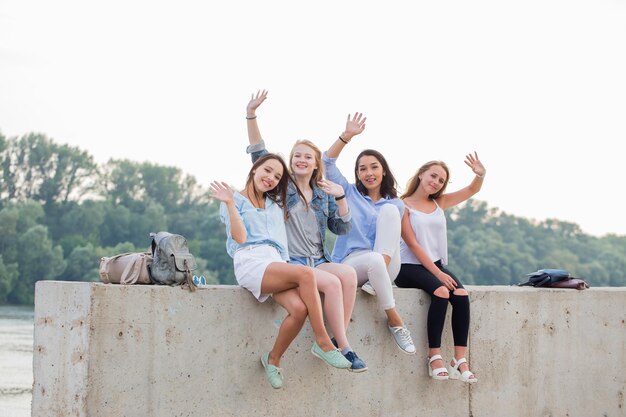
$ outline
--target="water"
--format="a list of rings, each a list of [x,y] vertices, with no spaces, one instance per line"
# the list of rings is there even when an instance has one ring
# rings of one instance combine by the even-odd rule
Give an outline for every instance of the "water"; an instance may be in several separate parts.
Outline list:
[[[33,377],[32,367],[33,353],[33,342],[34,312],[32,307],[0,306],[0,417],[30,417]]]

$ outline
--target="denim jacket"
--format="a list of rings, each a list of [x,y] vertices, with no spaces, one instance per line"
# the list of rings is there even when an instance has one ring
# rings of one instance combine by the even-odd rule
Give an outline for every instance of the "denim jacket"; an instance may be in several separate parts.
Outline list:
[[[350,211],[344,216],[338,215],[338,207],[334,197],[327,194],[318,187],[314,185],[313,190],[313,195],[310,207],[315,213],[323,247],[324,258],[331,263],[331,255],[326,240],[326,229],[337,235],[347,234],[352,228]],[[266,149],[263,140],[261,143],[248,146],[246,151],[251,154],[253,163],[262,156],[268,153]],[[293,182],[289,182],[287,201],[287,208],[288,212],[297,204],[300,199]]]

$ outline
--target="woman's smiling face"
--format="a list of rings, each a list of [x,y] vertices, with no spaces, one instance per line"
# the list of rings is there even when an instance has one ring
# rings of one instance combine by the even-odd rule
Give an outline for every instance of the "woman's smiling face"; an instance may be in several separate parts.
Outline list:
[[[283,167],[281,163],[275,159],[268,159],[255,170],[253,180],[255,187],[258,192],[264,193],[270,191],[276,187],[283,175]]]
[[[375,156],[369,155],[364,155],[359,159],[358,166],[358,177],[360,181],[367,190],[368,192],[378,192],[380,188],[383,177],[385,173],[381,163]]]
[[[294,146],[291,164],[291,169],[295,177],[306,177],[310,178],[317,167],[317,163],[314,151],[309,146],[302,144]]]
[[[424,188],[424,189],[428,195],[432,195],[438,192],[445,184],[447,180],[447,176],[446,172],[442,166],[438,165],[431,165],[420,177],[420,186]]]

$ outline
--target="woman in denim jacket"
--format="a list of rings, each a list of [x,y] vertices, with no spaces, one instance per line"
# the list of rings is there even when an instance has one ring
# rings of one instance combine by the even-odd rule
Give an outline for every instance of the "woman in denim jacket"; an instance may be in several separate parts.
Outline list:
[[[289,158],[290,172],[305,198],[308,206],[304,204],[294,185],[290,183],[287,198],[288,217],[286,225],[289,248],[289,262],[313,267],[318,287],[324,295],[324,311],[334,335],[333,341],[352,364],[350,371],[361,372],[367,370],[366,364],[352,349],[346,337],[346,332],[355,303],[357,282],[356,273],[352,267],[331,262],[326,240],[326,229],[337,235],[348,233],[351,228],[351,215],[341,186],[323,179],[323,165],[321,159],[321,152],[315,144],[307,140],[299,140],[294,144]],[[251,154],[253,163],[268,152],[262,139],[256,118],[256,109],[267,99],[267,91],[263,90],[252,96],[247,106],[247,125],[249,141],[247,152]]]

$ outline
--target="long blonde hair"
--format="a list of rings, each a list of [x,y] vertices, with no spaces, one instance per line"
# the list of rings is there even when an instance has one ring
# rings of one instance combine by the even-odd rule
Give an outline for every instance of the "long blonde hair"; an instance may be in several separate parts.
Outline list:
[[[447,186],[450,177],[449,173],[449,169],[446,164],[442,161],[433,160],[426,163],[419,168],[415,175],[411,177],[407,183],[406,189],[404,193],[400,196],[401,199],[405,199],[414,193],[417,189],[421,181],[420,176],[424,174],[428,169],[435,165],[440,166],[446,173],[446,179],[441,189],[435,193],[428,196],[431,200],[435,200],[443,194]]]
[[[295,142],[290,153],[289,162],[289,172],[293,177],[292,162],[295,151],[295,148],[299,145],[304,145],[312,149],[317,168],[313,172],[310,180],[310,184],[312,188],[316,187],[318,182],[324,178],[324,166],[322,162],[322,153],[320,149],[311,141],[306,139],[302,139]]]

